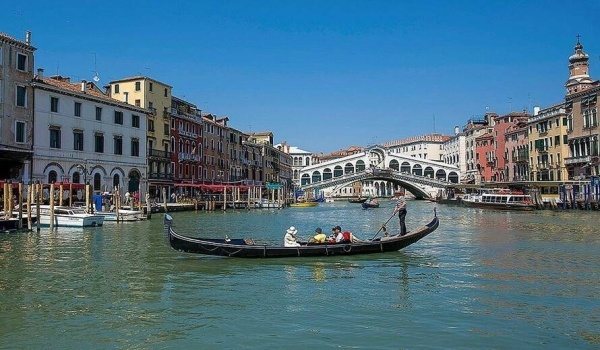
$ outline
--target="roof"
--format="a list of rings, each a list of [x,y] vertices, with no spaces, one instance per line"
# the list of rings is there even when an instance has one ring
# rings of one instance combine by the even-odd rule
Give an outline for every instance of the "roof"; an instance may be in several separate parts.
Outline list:
[[[124,108],[136,110],[145,113],[147,111],[143,108],[134,106],[108,96],[101,92],[101,90],[92,82],[87,82],[71,83],[69,78],[63,77],[44,77],[41,81],[45,84],[55,87],[59,89],[93,97],[97,99],[100,99],[110,104],[116,104]],[[86,83],[86,88],[85,92],[81,90],[81,84]],[[34,83],[39,83],[40,82],[36,75],[34,79]]]
[[[113,84],[123,82],[135,81],[140,80],[150,80],[157,83],[164,85],[170,88],[172,88],[172,86],[149,77],[143,76],[131,76],[133,77],[129,77],[117,80],[111,81],[110,80],[109,84]]]
[[[0,41],[3,41],[8,42],[12,44],[21,48],[26,49],[33,51],[37,50],[36,49],[36,48],[22,41],[16,39],[4,33],[0,32]]]

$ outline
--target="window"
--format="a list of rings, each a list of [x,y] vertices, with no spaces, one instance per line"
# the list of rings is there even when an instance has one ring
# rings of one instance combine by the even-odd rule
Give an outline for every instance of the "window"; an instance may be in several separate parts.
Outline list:
[[[51,97],[50,96],[51,112],[58,113],[59,103],[59,99],[56,97]]]
[[[164,135],[169,135],[169,130],[170,132],[169,125],[169,124],[164,124]]]
[[[75,102],[74,105],[74,116],[79,117],[81,117],[81,103],[79,102]]]
[[[135,105],[136,107],[140,107],[141,105],[141,101],[140,99],[136,99],[135,101]]]
[[[61,148],[61,131],[59,127],[51,127],[50,130],[50,148]]]
[[[122,150],[123,146],[122,141],[122,136],[114,136],[114,154],[118,155],[122,155],[123,154]]]
[[[83,151],[83,131],[81,130],[75,130],[73,131],[74,143],[73,148],[74,150]]]
[[[152,109],[153,107],[153,102],[148,102],[148,108]]]
[[[141,82],[135,82],[135,91],[140,91],[141,89]]]
[[[135,138],[134,137],[131,141],[131,156],[139,157],[139,139]]]
[[[22,121],[16,121],[15,124],[15,142],[18,143],[25,143],[26,141],[26,123]]]
[[[140,126],[140,117],[137,115],[133,115],[132,113],[132,127],[139,128]]]
[[[114,114],[114,123],[116,124],[123,125],[123,112],[119,111],[115,111]]]
[[[164,97],[168,97],[168,90],[166,87],[164,90]]]
[[[96,133],[94,136],[95,150],[95,152],[102,153],[104,153],[104,135],[100,133]]]
[[[114,93],[116,94],[120,92],[119,84],[115,84],[117,85],[114,85]]]
[[[28,56],[20,53],[17,53],[17,69],[21,71],[27,71],[27,66]]]
[[[96,107],[96,119],[97,121],[101,121],[102,119],[102,108],[100,107]]]
[[[153,132],[155,131],[154,128],[154,121],[152,120],[148,120],[148,130],[149,132]]]
[[[25,86],[18,85],[16,88],[16,105],[20,107],[27,107],[27,91]]]
[[[153,83],[151,82],[149,82],[149,91],[153,91]]]

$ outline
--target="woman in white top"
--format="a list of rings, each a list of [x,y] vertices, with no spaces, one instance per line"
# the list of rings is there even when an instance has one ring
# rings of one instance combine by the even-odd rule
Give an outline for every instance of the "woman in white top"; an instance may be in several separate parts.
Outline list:
[[[284,246],[287,247],[297,247],[301,245],[297,241],[296,235],[297,233],[297,229],[293,226],[291,226],[286,232],[284,238]]]

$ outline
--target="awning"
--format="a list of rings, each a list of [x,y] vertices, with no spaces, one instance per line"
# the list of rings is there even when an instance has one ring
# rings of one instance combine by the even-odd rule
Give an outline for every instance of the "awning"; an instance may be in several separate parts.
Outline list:
[[[240,185],[208,184],[201,184],[181,183],[177,183],[173,186],[178,187],[199,188],[203,190],[214,192],[223,192],[224,189],[227,189],[229,191],[233,189],[239,189],[242,191],[247,191],[250,186]]]

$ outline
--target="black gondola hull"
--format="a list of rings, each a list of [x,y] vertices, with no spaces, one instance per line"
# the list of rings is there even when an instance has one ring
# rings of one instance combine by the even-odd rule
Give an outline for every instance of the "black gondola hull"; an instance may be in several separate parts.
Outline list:
[[[198,254],[246,258],[272,258],[332,256],[368,254],[397,251],[413,244],[437,229],[439,222],[437,216],[428,224],[403,236],[398,235],[380,238],[373,240],[348,243],[325,244],[304,244],[298,247],[290,247],[267,245],[256,245],[251,239],[208,239],[188,237],[174,232],[172,225],[172,219],[169,215],[165,215],[165,230],[172,248],[179,251]]]

